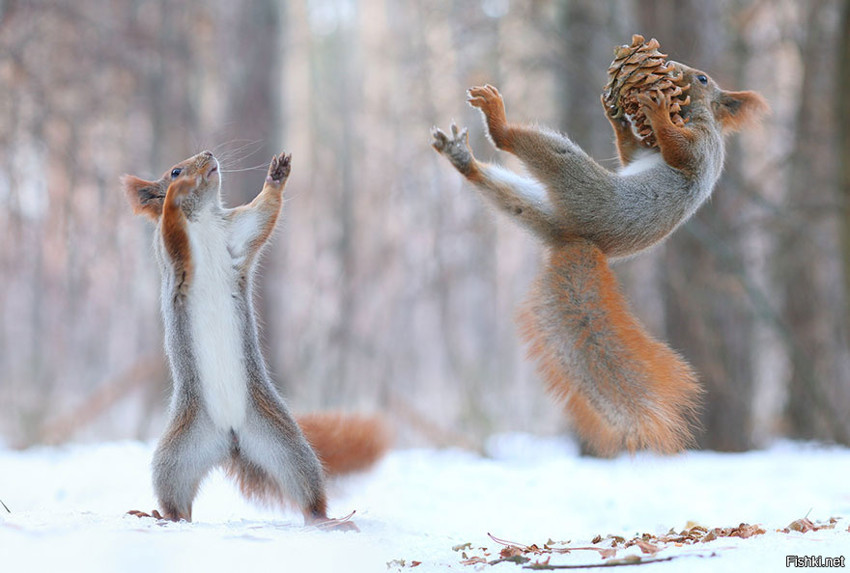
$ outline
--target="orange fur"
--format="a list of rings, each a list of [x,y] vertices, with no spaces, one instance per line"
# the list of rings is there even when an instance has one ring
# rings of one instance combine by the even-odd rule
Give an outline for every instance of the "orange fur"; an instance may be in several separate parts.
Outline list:
[[[131,175],[124,175],[121,179],[121,184],[126,196],[132,207],[134,214],[146,216],[152,220],[157,221],[161,215],[162,209],[163,199],[165,195],[165,189],[162,181],[150,182]]]
[[[632,452],[643,447],[666,453],[680,450],[692,442],[691,427],[701,392],[692,368],[666,345],[654,339],[631,313],[603,253],[589,241],[579,239],[551,250],[549,263],[542,272],[518,319],[522,335],[529,344],[529,355],[538,362],[538,369],[548,388],[564,405],[580,435],[599,453],[611,454],[624,447]]]
[[[504,151],[513,151],[513,137],[511,132],[515,127],[508,124],[506,117],[506,113],[503,99],[496,88],[488,84],[482,87],[473,87],[468,90],[468,103],[474,107],[481,109],[485,116],[488,128],[488,132],[496,147]]]
[[[754,91],[722,91],[713,111],[720,122],[724,134],[737,132],[757,122],[771,110],[764,97]]]
[[[277,483],[263,469],[247,460],[243,456],[233,455],[225,464],[224,468],[228,476],[234,480],[242,493],[247,499],[266,503],[273,502],[282,505],[289,505],[292,501],[287,499]]]
[[[162,208],[161,229],[164,246],[172,262],[175,273],[182,289],[191,283],[193,269],[190,243],[185,215],[180,207],[180,199],[191,191],[193,187],[197,185],[195,178],[181,177],[172,183],[168,188]]]
[[[384,455],[390,444],[389,432],[381,418],[335,412],[320,412],[296,416],[296,420],[322,463],[328,477],[366,470]]]
[[[622,119],[614,119],[606,112],[606,116],[615,134],[615,141],[621,165],[626,165],[632,161],[635,155],[642,147],[639,141],[633,132],[630,124]],[[605,106],[603,96],[603,108]]]
[[[695,161],[693,149],[699,139],[698,134],[688,127],[679,127],[672,122],[670,108],[672,99],[667,95],[661,95],[657,101],[652,99],[646,94],[639,94],[638,99],[644,107],[647,118],[651,124],[660,151],[665,162],[672,167],[694,175],[699,167]]]

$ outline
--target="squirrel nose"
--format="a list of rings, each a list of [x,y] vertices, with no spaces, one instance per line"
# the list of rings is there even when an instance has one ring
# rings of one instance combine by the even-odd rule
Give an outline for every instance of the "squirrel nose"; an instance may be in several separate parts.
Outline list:
[[[214,156],[212,152],[208,150],[206,150],[201,153],[201,155],[202,155],[208,159],[213,158]]]

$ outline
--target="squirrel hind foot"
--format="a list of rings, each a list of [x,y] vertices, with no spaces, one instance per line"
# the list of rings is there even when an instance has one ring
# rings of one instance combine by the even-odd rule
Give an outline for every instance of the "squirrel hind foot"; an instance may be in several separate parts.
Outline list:
[[[154,509],[149,513],[138,510],[131,510],[126,512],[126,515],[130,515],[139,518],[152,518],[161,523],[166,522],[189,521],[192,520],[176,516],[172,517],[163,516],[158,510]]]

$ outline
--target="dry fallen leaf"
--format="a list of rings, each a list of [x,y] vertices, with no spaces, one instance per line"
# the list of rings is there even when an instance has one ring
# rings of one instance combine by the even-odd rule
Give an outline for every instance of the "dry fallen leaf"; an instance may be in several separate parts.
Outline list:
[[[540,547],[536,544],[526,545],[499,538],[489,533],[487,535],[502,547],[499,553],[499,559],[491,561],[479,556],[468,558],[464,551],[462,565],[486,563],[493,565],[506,561],[528,564],[531,560],[529,555],[539,555],[546,556],[532,563],[531,568],[547,568],[550,555],[568,553],[585,550],[597,552],[607,565],[620,565],[667,561],[678,556],[656,557],[659,552],[672,545],[678,547],[698,543],[706,543],[722,537],[738,537],[744,539],[767,533],[761,525],[742,523],[735,527],[717,528],[709,529],[690,521],[686,528],[678,533],[672,527],[667,533],[658,536],[648,533],[639,534],[627,540],[623,537],[615,535],[596,535],[591,542],[594,546],[570,547],[567,542],[555,542],[550,539]],[[804,528],[806,523],[815,530],[822,528],[833,528],[839,519],[831,518],[828,524],[814,524],[806,518],[793,522]],[[648,558],[643,558],[638,555],[628,555],[620,559],[615,559],[619,548],[628,548],[635,546]],[[466,549],[472,549],[471,544],[464,544],[453,547],[455,551]],[[488,555],[486,547],[479,550]],[[565,547],[552,547],[556,543]]]
[[[502,548],[499,554],[502,559],[512,557],[524,554],[523,550],[516,546],[512,545],[510,546],[506,546]]]
[[[755,535],[760,535],[766,532],[763,528],[758,525],[751,525],[742,523],[736,528],[735,528],[730,532],[729,536],[733,536],[738,537],[745,539],[751,537]]]
[[[811,531],[818,531],[822,529],[834,529],[840,518],[830,517],[827,523],[817,522],[813,522],[806,517],[791,522],[787,527],[778,531],[785,533],[789,533],[793,531],[804,533]]]
[[[643,540],[637,540],[636,544],[640,549],[642,553],[652,555],[654,555],[661,550],[658,546]]]

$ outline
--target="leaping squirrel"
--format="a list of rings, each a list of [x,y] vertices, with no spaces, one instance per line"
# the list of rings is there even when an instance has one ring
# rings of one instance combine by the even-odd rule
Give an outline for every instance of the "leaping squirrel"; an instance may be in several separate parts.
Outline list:
[[[161,310],[165,327],[165,345],[173,380],[169,424],[158,445],[153,458],[153,484],[161,510],[152,512],[156,518],[192,521],[192,504],[202,479],[213,467],[222,466],[237,480],[244,495],[280,502],[292,501],[301,509],[307,523],[356,529],[352,522],[328,519],[324,476],[367,468],[381,456],[388,445],[387,434],[379,418],[339,414],[312,414],[295,421],[271,381],[261,352],[253,301],[253,278],[259,253],[273,232],[281,210],[283,190],[290,171],[291,155],[282,154],[272,159],[262,191],[250,204],[230,209],[222,206],[220,165],[211,152],[205,151],[175,165],[155,182],[128,175],[121,182],[135,213],[147,216],[157,224],[154,243],[161,272]]]
[[[724,159],[724,136],[758,120],[768,109],[765,101],[757,92],[724,92],[706,73],[675,62],[671,63],[690,85],[690,104],[681,110],[688,123],[678,127],[671,120],[669,95],[641,95],[637,98],[657,138],[658,150],[642,145],[627,119],[606,114],[614,130],[622,167],[615,173],[599,165],[568,137],[547,129],[508,123],[501,94],[491,85],[470,88],[468,103],[482,112],[490,138],[497,148],[514,154],[525,165],[530,177],[521,177],[501,167],[476,160],[469,148],[467,130],[452,125],[450,135],[434,127],[432,145],[495,206],[544,242],[549,255],[518,317],[520,331],[550,392],[566,407],[579,434],[599,453],[610,454],[620,449],[648,448],[662,452],[678,451],[692,442],[692,424],[702,391],[692,368],[667,345],[654,339],[631,313],[607,260],[631,256],[661,242],[698,209],[711,193],[721,173]]]

